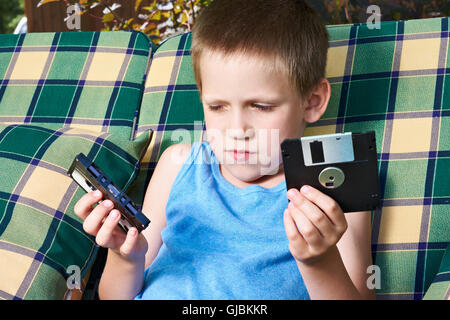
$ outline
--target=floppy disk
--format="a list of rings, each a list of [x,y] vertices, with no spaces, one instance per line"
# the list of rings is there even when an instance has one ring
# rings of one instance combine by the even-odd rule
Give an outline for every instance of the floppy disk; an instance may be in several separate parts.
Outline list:
[[[141,211],[139,211],[134,203],[125,193],[118,189],[110,179],[91,161],[83,154],[81,153],[76,156],[67,173],[71,177],[77,182],[79,186],[87,192],[99,190],[103,193],[103,200],[110,199],[114,204],[114,208],[118,209],[121,213],[121,218],[118,224],[126,233],[131,227],[136,227],[139,233],[149,225],[150,221]]]
[[[324,135],[303,137],[298,139],[285,139],[281,144],[283,163],[287,189],[294,188],[300,189],[304,185],[310,185],[333,198],[340,206],[344,212],[349,212],[373,210],[379,205],[380,199],[376,144],[374,130],[362,133],[354,133],[350,132]]]

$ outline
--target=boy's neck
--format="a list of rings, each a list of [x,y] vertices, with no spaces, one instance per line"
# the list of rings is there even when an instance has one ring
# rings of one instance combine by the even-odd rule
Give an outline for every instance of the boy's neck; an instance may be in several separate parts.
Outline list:
[[[249,182],[243,181],[238,179],[231,174],[219,163],[219,169],[223,177],[229,182],[235,186],[239,188],[244,188],[251,185],[258,185],[267,189],[273,188],[285,180],[284,171],[281,164],[279,170],[275,175],[265,175],[253,181]]]

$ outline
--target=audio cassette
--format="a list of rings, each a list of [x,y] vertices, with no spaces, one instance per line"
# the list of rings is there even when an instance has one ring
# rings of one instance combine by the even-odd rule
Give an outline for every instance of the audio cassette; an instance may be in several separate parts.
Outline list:
[[[87,192],[98,190],[102,192],[103,197],[102,200],[110,199],[114,204],[114,208],[119,210],[121,213],[121,218],[118,224],[126,233],[131,227],[135,227],[140,232],[146,228],[149,225],[150,221],[142,212],[138,210],[134,202],[130,199],[128,195],[121,191],[105,174],[95,163],[91,161],[82,153],[80,153],[74,159],[67,173],[81,188]]]
[[[283,164],[286,181],[287,190],[294,188],[299,189],[304,185],[309,185],[328,195],[336,201],[344,212],[366,211],[375,209],[380,204],[380,193],[377,158],[375,131],[369,131],[362,133],[354,133],[350,132],[303,137],[295,139],[285,139],[281,144]]]

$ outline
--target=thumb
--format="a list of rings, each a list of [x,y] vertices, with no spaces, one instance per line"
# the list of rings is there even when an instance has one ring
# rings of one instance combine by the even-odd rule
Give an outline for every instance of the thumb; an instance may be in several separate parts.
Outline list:
[[[133,227],[128,230],[125,241],[124,242],[121,246],[120,249],[120,253],[125,256],[127,256],[131,254],[135,248],[138,237],[138,233],[137,229]]]

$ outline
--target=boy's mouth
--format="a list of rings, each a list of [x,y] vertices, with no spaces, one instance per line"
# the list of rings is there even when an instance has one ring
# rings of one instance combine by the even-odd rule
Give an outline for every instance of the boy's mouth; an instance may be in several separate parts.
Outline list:
[[[245,160],[246,162],[249,158],[251,153],[252,155],[253,153],[254,152],[250,152],[245,150],[232,150],[230,151],[226,151],[233,155],[234,160],[238,160],[240,161]]]

